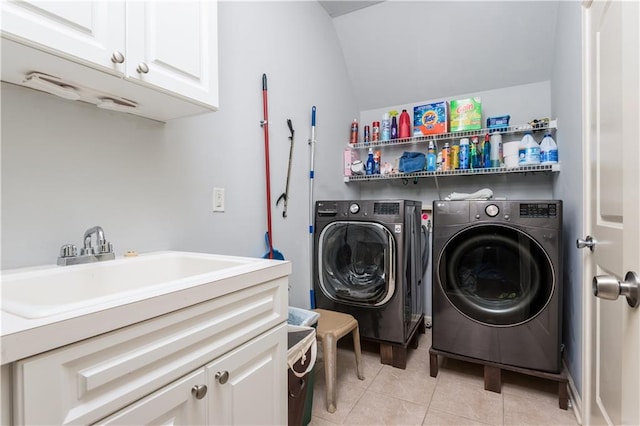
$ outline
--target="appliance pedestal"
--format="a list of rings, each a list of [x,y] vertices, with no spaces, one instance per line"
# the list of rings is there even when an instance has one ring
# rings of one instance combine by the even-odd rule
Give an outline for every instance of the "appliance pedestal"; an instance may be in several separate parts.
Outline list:
[[[566,410],[568,409],[568,380],[566,372],[564,369],[559,373],[553,373],[512,366],[477,359],[437,350],[432,347],[429,351],[430,355],[430,377],[437,377],[439,365],[438,360],[439,355],[445,357],[473,363],[484,365],[484,386],[485,390],[501,393],[501,371],[506,370],[550,380],[558,382],[558,386],[559,408]]]
[[[418,345],[419,334],[426,334],[426,329],[424,321],[424,314],[420,318],[406,343],[404,344],[391,343],[386,341],[377,341],[380,346],[380,362],[386,365],[390,365],[397,368],[406,369],[407,353],[408,348],[417,349]]]

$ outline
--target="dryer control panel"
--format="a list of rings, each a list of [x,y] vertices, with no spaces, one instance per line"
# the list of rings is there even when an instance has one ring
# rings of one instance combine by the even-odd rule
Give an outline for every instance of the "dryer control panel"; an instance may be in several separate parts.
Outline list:
[[[557,216],[557,204],[553,203],[521,203],[519,209],[520,217],[535,218],[548,218]]]

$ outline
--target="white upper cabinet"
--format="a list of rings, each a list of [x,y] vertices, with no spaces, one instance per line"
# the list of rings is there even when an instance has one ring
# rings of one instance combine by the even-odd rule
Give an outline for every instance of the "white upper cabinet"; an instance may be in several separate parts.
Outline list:
[[[205,1],[162,2],[138,2],[127,2],[127,51],[126,72],[128,77],[139,79],[141,82],[166,89],[210,105],[217,105],[217,47],[216,28],[210,24],[217,22],[217,10],[215,2]]]
[[[78,60],[85,61],[107,68],[124,72],[124,66],[111,60],[112,56],[125,55],[125,2],[117,1],[76,2],[28,1],[7,1],[2,3],[2,28],[4,35],[34,44],[43,49]]]
[[[4,1],[0,3],[2,10],[2,80],[29,86],[65,97],[92,103],[107,109],[124,111],[162,121],[216,110],[218,106],[217,2],[209,0],[165,1],[112,1]],[[34,72],[40,73],[37,79],[27,77]],[[70,90],[75,90],[76,96],[67,95]]]

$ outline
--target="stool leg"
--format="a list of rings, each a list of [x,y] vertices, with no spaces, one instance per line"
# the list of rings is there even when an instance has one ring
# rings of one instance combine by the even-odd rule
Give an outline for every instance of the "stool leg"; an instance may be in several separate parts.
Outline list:
[[[326,405],[328,413],[334,413],[336,410],[336,375],[337,365],[337,342],[334,335],[327,333],[323,339],[323,344],[324,364],[326,388]]]
[[[361,348],[359,331],[359,327],[360,326],[356,325],[352,332],[353,336],[354,349],[356,361],[357,376],[360,381],[365,379],[362,368],[361,355]]]

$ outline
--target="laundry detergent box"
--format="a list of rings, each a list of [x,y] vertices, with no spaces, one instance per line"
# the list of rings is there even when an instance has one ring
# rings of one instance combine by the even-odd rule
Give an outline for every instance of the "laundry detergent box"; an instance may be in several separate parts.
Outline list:
[[[482,128],[482,111],[481,100],[479,97],[467,98],[469,99],[451,100],[450,103],[450,131],[452,132],[468,130],[476,130]]]
[[[448,104],[446,101],[439,102],[423,105],[414,106],[414,123],[413,136],[419,136],[444,133],[448,132],[449,117]]]

